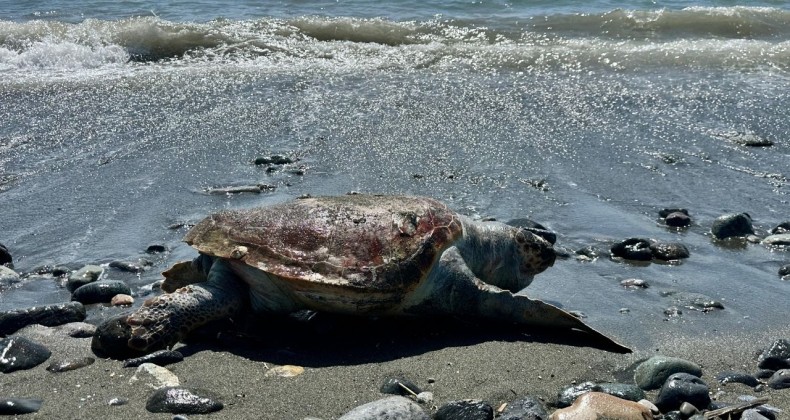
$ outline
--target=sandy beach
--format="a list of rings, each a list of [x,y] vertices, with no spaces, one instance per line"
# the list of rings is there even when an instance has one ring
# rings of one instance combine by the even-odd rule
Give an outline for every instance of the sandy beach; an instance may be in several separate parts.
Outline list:
[[[713,376],[722,371],[755,372],[757,346],[767,346],[777,338],[790,337],[790,330],[786,329],[752,335],[725,335],[695,338],[661,337],[661,347],[641,348],[637,342],[632,354],[617,354],[589,346],[582,337],[535,336],[492,329],[487,326],[381,322],[340,324],[341,330],[310,338],[305,330],[283,335],[274,330],[268,344],[266,335],[242,338],[225,336],[178,346],[186,360],[166,367],[178,376],[182,386],[211,391],[224,405],[224,409],[206,416],[217,419],[264,418],[269,419],[336,418],[358,405],[384,397],[378,390],[386,378],[395,376],[410,379],[423,389],[434,393],[434,402],[423,407],[432,412],[447,401],[471,398],[484,400],[495,408],[526,395],[538,396],[550,404],[560,390],[572,384],[587,381],[633,383],[633,369],[636,362],[657,354],[684,358],[700,364],[714,401],[735,402],[740,395],[768,396],[772,405],[790,413],[790,390],[768,390],[757,392],[742,384],[719,385]],[[135,368],[122,368],[122,361],[97,358],[95,364],[69,372],[51,373],[45,369],[50,361],[91,356],[90,339],[65,337],[54,329],[37,326],[18,333],[51,348],[53,354],[49,361],[32,369],[3,375],[1,395],[8,397],[43,399],[41,411],[25,417],[48,419],[139,418],[172,418],[171,414],[148,412],[144,406],[153,390],[142,381],[130,384]],[[305,367],[304,373],[294,377],[281,377],[266,373],[279,365],[296,365]],[[129,403],[119,406],[108,405],[113,398],[127,399]],[[652,400],[656,391],[647,393]]]

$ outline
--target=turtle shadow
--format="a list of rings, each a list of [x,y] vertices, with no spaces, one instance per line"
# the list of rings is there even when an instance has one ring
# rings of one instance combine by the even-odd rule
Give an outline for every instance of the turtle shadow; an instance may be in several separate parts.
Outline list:
[[[620,353],[621,351],[587,333],[574,330],[560,330],[527,328],[491,322],[483,322],[444,318],[430,319],[388,318],[374,319],[328,314],[316,314],[308,320],[291,317],[258,319],[249,319],[235,324],[229,329],[227,324],[209,326],[195,333],[179,350],[185,356],[208,350],[215,351],[221,350],[255,361],[284,365],[293,364],[309,367],[323,367],[374,363],[390,361],[406,357],[415,356],[445,348],[469,346],[491,341],[540,343],[593,348]]]

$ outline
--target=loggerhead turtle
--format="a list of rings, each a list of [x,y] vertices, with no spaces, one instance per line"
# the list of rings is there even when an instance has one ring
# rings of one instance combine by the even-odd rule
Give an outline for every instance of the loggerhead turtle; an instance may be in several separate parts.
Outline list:
[[[271,206],[242,210],[226,211],[211,215],[192,228],[184,240],[201,253],[194,261],[178,263],[164,274],[163,290],[171,291],[148,300],[124,321],[132,328],[127,345],[134,350],[150,351],[174,345],[192,330],[210,321],[234,316],[249,307],[257,314],[276,313],[286,314],[305,309],[345,314],[379,316],[456,316],[532,326],[582,330],[601,340],[617,351],[630,351],[559,308],[515,293],[529,285],[535,275],[554,265],[555,255],[552,244],[526,229],[509,226],[498,222],[476,222],[453,211],[439,201],[422,197],[370,195],[350,195],[299,199]]]

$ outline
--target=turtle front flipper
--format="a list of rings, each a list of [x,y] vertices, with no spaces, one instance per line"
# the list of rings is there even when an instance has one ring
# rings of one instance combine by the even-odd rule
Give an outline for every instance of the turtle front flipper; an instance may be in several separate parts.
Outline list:
[[[135,350],[150,351],[172,346],[183,339],[189,332],[211,321],[232,317],[245,306],[246,286],[236,278],[227,263],[218,260],[212,266],[205,283],[189,285],[176,290],[172,293],[163,294],[148,300],[125,320],[131,328],[131,334],[127,345]]]

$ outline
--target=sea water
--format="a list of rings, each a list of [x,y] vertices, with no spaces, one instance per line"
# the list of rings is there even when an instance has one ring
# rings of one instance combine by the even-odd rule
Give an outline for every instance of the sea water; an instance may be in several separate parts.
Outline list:
[[[560,260],[524,292],[586,314],[589,323],[631,342],[649,344],[655,334],[695,335],[735,328],[758,329],[786,324],[790,285],[776,274],[780,265],[790,263],[790,252],[757,245],[723,246],[711,240],[708,228],[717,215],[748,211],[760,233],[790,218],[788,195],[790,139],[790,6],[787,2],[655,1],[419,1],[375,2],[358,0],[253,2],[59,1],[0,2],[0,241],[12,251],[16,270],[26,274],[44,265],[81,265],[147,257],[154,265],[138,276],[107,269],[106,277],[126,280],[141,295],[168,265],[196,254],[180,241],[188,225],[216,210],[264,205],[302,196],[357,192],[421,194],[436,197],[471,218],[534,218],[559,234],[558,246],[571,251],[593,245],[602,255],[594,261]],[[682,242],[690,248],[692,257],[680,264],[637,266],[609,260],[606,250],[616,241],[635,236]],[[30,278],[23,285],[0,292],[0,310],[64,300],[55,280]],[[669,321],[663,310],[674,304],[667,291],[702,293],[723,302],[725,310],[706,314],[689,311]],[[688,207],[695,223],[690,229],[674,232],[657,221],[662,207]],[[299,161],[271,172],[253,164],[255,157],[283,154]],[[260,184],[276,187],[259,194],[209,194],[210,188]],[[734,141],[740,134],[771,141],[772,147],[749,148]],[[647,290],[623,290],[620,279],[639,277],[653,285]],[[148,257],[143,251],[152,243],[167,245],[168,253]]]

